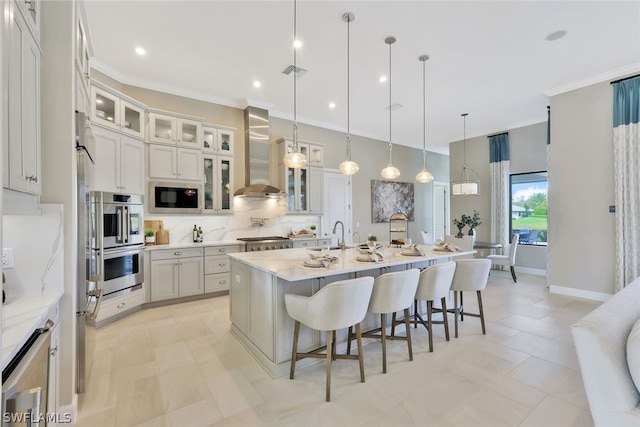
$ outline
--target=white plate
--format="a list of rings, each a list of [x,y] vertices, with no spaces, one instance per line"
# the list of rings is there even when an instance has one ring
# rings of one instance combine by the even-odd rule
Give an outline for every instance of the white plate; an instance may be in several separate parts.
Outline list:
[[[359,256],[355,258],[356,261],[361,262],[371,262],[375,263],[376,261],[369,256]],[[381,259],[377,261],[379,262],[384,260],[382,259]]]
[[[411,251],[411,252],[402,251],[401,254],[401,255],[406,256],[422,256],[422,254],[415,252]]]
[[[324,266],[325,265],[321,262],[323,261],[315,260],[311,260],[309,261],[305,261],[304,264],[305,267],[316,268],[323,268]]]

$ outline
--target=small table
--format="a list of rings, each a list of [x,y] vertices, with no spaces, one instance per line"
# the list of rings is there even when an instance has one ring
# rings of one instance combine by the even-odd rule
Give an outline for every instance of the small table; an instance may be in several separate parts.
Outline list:
[[[502,252],[503,246],[501,243],[485,241],[476,241],[474,244],[473,248],[477,250],[478,249],[483,250],[481,249],[491,250],[500,249],[501,253]]]

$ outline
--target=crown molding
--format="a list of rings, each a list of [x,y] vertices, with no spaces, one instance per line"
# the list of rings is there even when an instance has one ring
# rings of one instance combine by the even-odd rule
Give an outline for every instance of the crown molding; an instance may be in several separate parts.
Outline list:
[[[601,73],[554,88],[547,90],[543,92],[546,96],[551,97],[571,91],[609,80],[614,80],[629,75],[640,72],[640,61],[626,66]]]

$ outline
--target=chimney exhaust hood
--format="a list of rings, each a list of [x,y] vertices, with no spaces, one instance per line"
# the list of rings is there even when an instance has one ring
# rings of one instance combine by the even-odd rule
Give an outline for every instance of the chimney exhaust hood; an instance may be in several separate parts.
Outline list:
[[[276,187],[270,184],[270,156],[271,148],[269,140],[269,116],[267,110],[250,106],[244,109],[245,137],[245,186],[237,190],[233,195],[240,197],[269,198],[284,198],[287,194]]]

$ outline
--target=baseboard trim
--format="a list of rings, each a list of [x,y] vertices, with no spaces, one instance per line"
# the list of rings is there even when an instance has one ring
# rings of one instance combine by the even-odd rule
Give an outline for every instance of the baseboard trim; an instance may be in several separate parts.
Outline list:
[[[519,273],[527,274],[546,277],[547,273],[547,271],[542,269],[538,269],[525,267],[521,267],[515,266],[515,271]]]
[[[561,286],[551,285],[548,290],[553,293],[575,297],[604,302],[612,296],[611,294],[604,293],[585,290]]]

